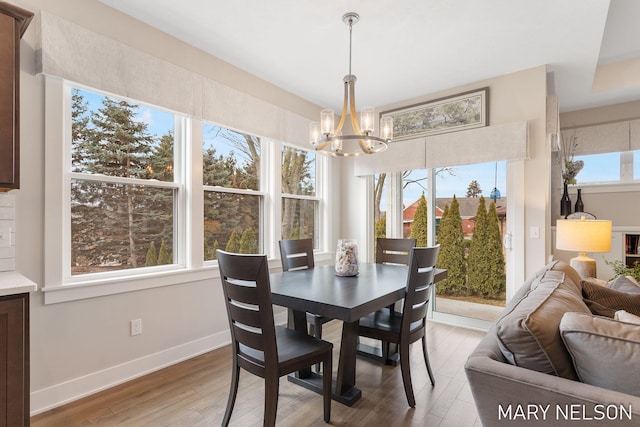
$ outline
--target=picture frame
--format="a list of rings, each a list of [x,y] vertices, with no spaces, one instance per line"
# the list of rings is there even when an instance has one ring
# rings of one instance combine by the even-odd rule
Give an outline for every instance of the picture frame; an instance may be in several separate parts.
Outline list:
[[[380,118],[388,116],[392,117],[394,121],[394,140],[408,139],[422,136],[439,134],[487,126],[489,125],[489,113],[488,109],[489,93],[489,86],[478,89],[453,95],[380,113]]]

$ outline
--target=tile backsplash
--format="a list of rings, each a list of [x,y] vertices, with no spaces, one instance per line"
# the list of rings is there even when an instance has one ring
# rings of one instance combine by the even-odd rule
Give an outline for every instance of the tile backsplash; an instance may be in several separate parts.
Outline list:
[[[0,271],[11,271],[15,270],[15,196],[7,193],[0,193]]]

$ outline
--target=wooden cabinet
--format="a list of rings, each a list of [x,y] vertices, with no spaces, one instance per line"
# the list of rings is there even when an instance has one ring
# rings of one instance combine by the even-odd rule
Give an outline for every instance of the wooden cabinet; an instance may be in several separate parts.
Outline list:
[[[19,88],[20,62],[20,40],[32,18],[32,13],[5,2],[0,2],[0,189],[14,189],[19,188],[20,142],[19,136],[20,126],[19,118],[20,104]]]
[[[625,247],[624,260],[625,264],[629,267],[633,267],[634,263],[640,262],[640,234],[625,234]]]
[[[29,292],[15,295],[0,296],[0,354],[0,426],[18,427],[30,425],[29,396],[30,392],[29,359]]]

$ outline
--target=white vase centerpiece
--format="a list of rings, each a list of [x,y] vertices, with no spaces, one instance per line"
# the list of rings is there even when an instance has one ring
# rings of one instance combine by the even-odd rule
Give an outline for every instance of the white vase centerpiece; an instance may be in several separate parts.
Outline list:
[[[339,276],[354,276],[359,273],[358,260],[358,249],[357,242],[352,239],[339,239],[337,245],[336,252],[335,273]]]

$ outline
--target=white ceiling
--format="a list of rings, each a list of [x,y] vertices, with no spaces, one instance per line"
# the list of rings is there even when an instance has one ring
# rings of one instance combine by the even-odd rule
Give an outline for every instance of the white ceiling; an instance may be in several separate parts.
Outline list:
[[[323,0],[99,0],[108,5],[175,36],[261,78],[322,107],[341,108],[344,75],[348,74],[348,28],[342,21],[343,13],[354,11],[360,15],[360,21],[353,29],[353,48],[352,71],[357,77],[356,98],[359,107],[366,105],[380,106],[545,64],[553,77],[552,87],[559,99],[562,112],[640,99],[640,76],[633,86],[595,93],[591,91],[597,65],[640,57],[640,0],[626,0]]]

